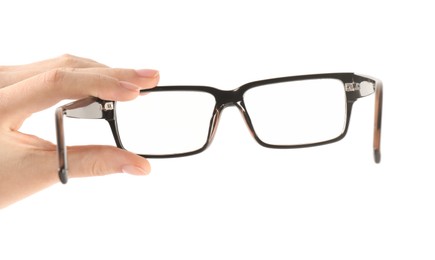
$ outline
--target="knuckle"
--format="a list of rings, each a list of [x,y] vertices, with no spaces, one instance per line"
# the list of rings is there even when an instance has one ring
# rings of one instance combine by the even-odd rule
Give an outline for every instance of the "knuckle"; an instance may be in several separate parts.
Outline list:
[[[100,64],[93,60],[86,58],[76,56],[69,54],[63,54],[57,58],[57,65],[60,67],[69,67],[78,68],[99,67],[107,67],[106,65]]]
[[[94,176],[95,177],[100,176],[104,176],[112,172],[110,168],[110,164],[103,160],[94,158],[94,160],[89,162],[89,166],[90,176]],[[96,152],[100,154],[104,157],[108,154],[110,154],[110,150],[107,150],[107,148],[106,148],[101,147],[97,148]]]
[[[64,54],[59,57],[60,63],[63,66],[67,67],[71,67],[78,66],[76,65],[81,63],[81,59],[73,55],[69,54]]]
[[[76,69],[72,68],[68,68],[67,67],[63,68],[58,68],[50,70],[42,74],[42,79],[45,84],[52,85],[56,85],[62,83],[63,79],[64,80],[68,73],[72,72]]]
[[[56,68],[58,69],[53,69],[44,73],[43,76],[43,82],[51,85],[53,84],[57,84],[63,80],[65,76],[65,71],[64,69]]]
[[[91,163],[90,166],[89,171],[90,169],[90,176],[96,177],[98,176],[102,176],[104,175],[102,170],[101,169],[101,164],[96,161],[95,161]]]

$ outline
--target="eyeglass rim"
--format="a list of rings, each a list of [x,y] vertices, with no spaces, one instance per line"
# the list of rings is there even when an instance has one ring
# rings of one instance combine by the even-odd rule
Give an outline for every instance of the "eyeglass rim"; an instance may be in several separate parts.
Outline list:
[[[358,78],[362,81],[369,81],[375,84],[376,80],[370,77],[362,76],[358,76],[353,73],[328,73],[324,74],[317,74],[305,75],[282,77],[256,81],[244,84],[238,88],[231,90],[223,90],[208,86],[192,85],[174,85],[158,86],[154,88],[141,90],[142,94],[154,92],[173,91],[188,91],[205,92],[214,96],[216,102],[208,132],[206,141],[202,146],[194,150],[180,153],[162,154],[138,154],[147,158],[170,158],[188,156],[200,153],[207,149],[211,145],[216,128],[213,123],[214,118],[218,117],[227,102],[241,102],[236,104],[242,113],[250,131],[256,141],[264,147],[279,149],[291,149],[313,147],[333,143],[342,140],[348,132],[353,104],[359,97],[352,92],[346,92],[346,117],[343,130],[340,135],[330,139],[322,141],[303,144],[281,145],[271,144],[263,141],[255,131],[254,127],[247,112],[246,106],[244,105],[243,96],[246,91],[255,87],[268,85],[278,83],[306,80],[319,79],[335,79],[340,81],[344,84],[348,82],[354,82],[354,78]],[[120,138],[115,113],[115,119],[109,123],[111,126],[114,137],[118,147],[125,149]]]
[[[362,91],[355,89],[351,91],[346,91],[347,106],[346,123],[343,133],[336,138],[322,142],[308,144],[284,146],[280,145],[272,145],[262,142],[253,131],[252,122],[249,128],[253,133],[254,137],[260,145],[271,148],[281,148],[285,149],[294,148],[300,148],[316,146],[337,142],[345,137],[349,126],[352,108],[353,103],[358,99],[369,95],[375,92],[375,105],[374,136],[373,146],[375,163],[379,163],[381,158],[380,148],[381,132],[383,97],[383,85],[381,81],[370,76],[360,75],[353,73],[325,73],[323,74],[315,74],[283,77],[261,80],[247,83],[234,90],[225,91],[213,87],[205,86],[190,86],[186,85],[168,86],[160,86],[150,89],[141,90],[142,94],[153,91],[182,90],[190,90],[206,92],[218,97],[225,98],[227,93],[234,92],[238,94],[233,96],[241,99],[238,100],[243,101],[243,93],[249,89],[258,86],[276,83],[302,80],[309,79],[337,79],[343,82],[343,84],[358,84],[367,81],[373,84],[374,88],[373,92],[366,95],[362,95]],[[101,115],[90,114],[88,118],[86,114],[82,114],[80,118],[105,119],[110,125],[117,147],[124,149],[119,134],[116,118],[116,102],[104,100],[94,97],[89,97],[61,106],[56,109],[56,128],[59,163],[58,175],[62,183],[66,184],[68,179],[67,154],[63,125],[63,116],[76,117],[68,115],[68,110],[84,107],[95,102],[101,106]],[[187,156],[197,154],[204,151],[211,143],[216,129],[210,125],[207,141],[203,147],[196,150],[184,153],[163,155],[138,155],[149,158],[169,158]],[[213,113],[214,117],[219,114],[223,107]],[[245,109],[241,102],[236,104],[241,109]],[[106,110],[105,108],[111,108]]]

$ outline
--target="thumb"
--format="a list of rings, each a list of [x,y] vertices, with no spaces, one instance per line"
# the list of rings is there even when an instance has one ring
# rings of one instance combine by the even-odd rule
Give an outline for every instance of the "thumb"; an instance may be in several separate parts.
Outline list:
[[[69,175],[72,177],[79,177],[102,176],[114,173],[128,173],[134,175],[148,175],[150,171],[150,167],[149,163],[145,158],[122,149],[110,146],[101,146],[92,145],[88,146],[78,146],[68,147]]]

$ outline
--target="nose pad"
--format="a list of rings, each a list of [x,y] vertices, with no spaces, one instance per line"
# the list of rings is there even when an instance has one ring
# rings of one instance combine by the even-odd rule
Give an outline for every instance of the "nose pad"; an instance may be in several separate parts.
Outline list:
[[[239,110],[239,111],[244,119],[245,124],[249,131],[252,137],[255,139],[255,132],[254,134],[252,123],[246,110],[244,106],[241,102],[237,102],[236,105]]]
[[[209,139],[209,143],[211,143],[213,140],[219,123],[220,117],[220,111],[217,109],[216,109],[211,122],[211,127]]]

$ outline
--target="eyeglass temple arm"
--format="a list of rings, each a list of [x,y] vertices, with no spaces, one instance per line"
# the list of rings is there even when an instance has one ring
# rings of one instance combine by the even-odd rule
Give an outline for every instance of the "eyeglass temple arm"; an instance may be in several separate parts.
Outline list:
[[[113,102],[107,102],[97,98],[93,97],[89,97],[84,99],[83,99],[67,104],[56,109],[55,117],[56,123],[57,147],[59,166],[58,171],[58,175],[61,183],[66,184],[68,180],[68,170],[67,151],[65,141],[63,118],[64,115],[68,117],[74,118],[89,119],[101,119],[105,117],[103,111],[108,110],[113,110]]]
[[[360,92],[358,98],[366,96],[375,93],[375,100],[374,123],[374,136],[373,143],[374,155],[374,159],[376,163],[380,163],[381,159],[381,133],[382,117],[383,95],[383,85],[381,81],[371,77],[359,75],[355,75],[354,82],[359,84]]]

